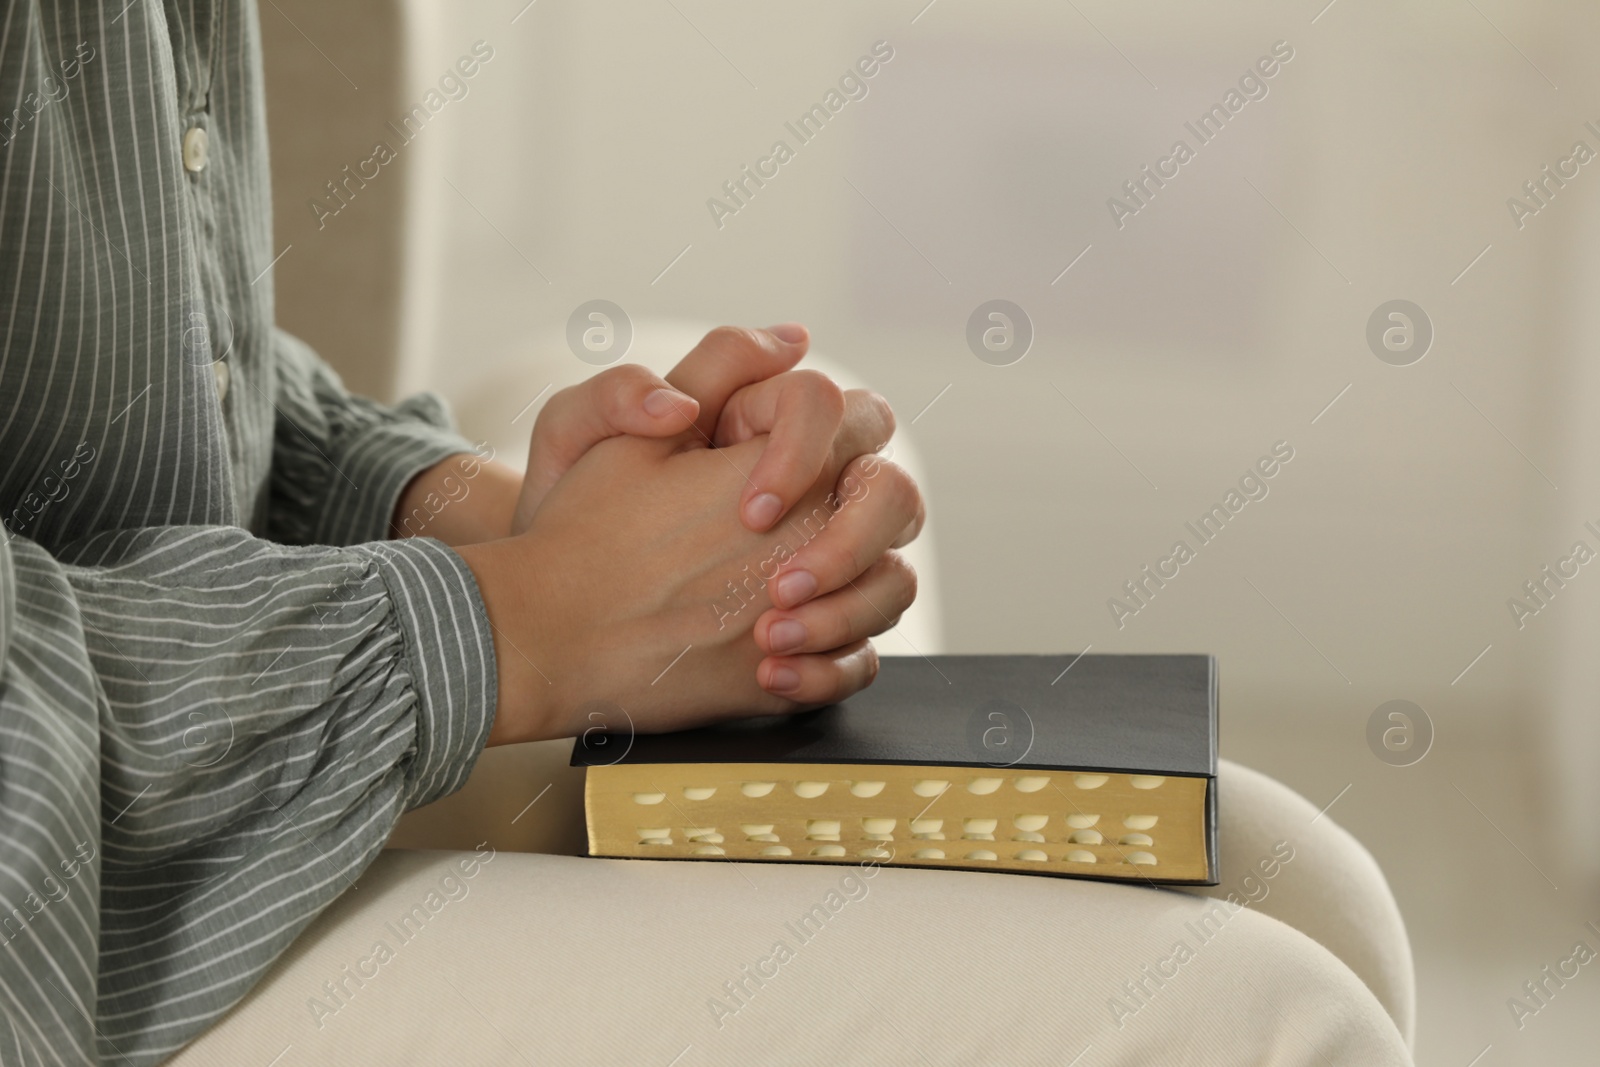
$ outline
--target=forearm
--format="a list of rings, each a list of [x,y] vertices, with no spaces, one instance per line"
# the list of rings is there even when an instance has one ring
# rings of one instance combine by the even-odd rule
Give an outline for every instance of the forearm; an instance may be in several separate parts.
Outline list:
[[[392,538],[423,536],[437,539],[452,547],[477,544],[509,536],[523,478],[519,472],[503,463],[483,460],[470,453],[455,454],[419,473],[405,488],[397,503],[390,530]]]
[[[494,677],[473,579],[449,549],[429,540],[306,549],[259,540],[235,526],[209,525],[110,532],[75,542],[58,558],[25,537],[0,541],[0,719],[8,735],[0,750],[0,875],[5,875],[5,975],[50,974],[56,987],[13,983],[12,1015],[0,1021],[0,1049],[15,1018],[43,1024],[27,1032],[64,1062],[102,1062],[91,1050],[114,1048],[140,1064],[164,1060],[249,990],[294,937],[375,858],[399,813],[449,793],[465,780],[490,728]],[[58,1010],[63,1002],[84,1005],[94,1016]]]

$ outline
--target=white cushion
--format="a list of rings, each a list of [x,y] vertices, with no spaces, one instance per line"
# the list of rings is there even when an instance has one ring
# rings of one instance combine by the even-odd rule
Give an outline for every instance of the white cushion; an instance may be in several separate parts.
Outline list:
[[[721,1063],[942,1063],[1379,1065],[1410,1063],[1410,955],[1392,900],[1363,849],[1284,787],[1242,768],[1226,767],[1223,803],[1224,884],[1212,894],[1260,897],[1245,908],[1195,893],[1036,877],[832,866],[605,860],[531,854],[388,851],[325,913],[232,1014],[171,1062],[182,1067],[224,1063],[332,1064]],[[1255,893],[1243,879],[1286,832],[1296,853]],[[1320,943],[1272,915],[1312,928]]]
[[[1208,945],[1185,931],[1217,902],[1178,893],[1091,882],[948,872],[877,869],[869,879],[852,868],[606,860],[500,853],[468,879],[457,870],[460,854],[390,851],[302,938],[240,1009],[172,1062],[178,1065],[264,1063],[289,1045],[283,1064],[675,1063],[916,1063],[1070,1063],[1090,1045],[1084,1064],[1409,1064],[1403,1040],[1373,995],[1332,953],[1286,925],[1247,909],[1233,915]],[[1195,955],[1158,989],[1146,976],[1186,936]],[[1152,994],[1138,1002],[1121,985],[1143,980]],[[1137,1010],[1117,1014],[1112,998]],[[725,983],[745,984],[737,1000]]]

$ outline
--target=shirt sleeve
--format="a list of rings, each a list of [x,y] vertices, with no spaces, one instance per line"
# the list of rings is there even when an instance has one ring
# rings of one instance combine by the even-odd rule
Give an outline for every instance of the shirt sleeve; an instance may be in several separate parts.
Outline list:
[[[162,1061],[236,1003],[315,915],[358,880],[403,811],[450,792],[464,781],[487,738],[496,698],[490,627],[472,575],[457,555],[429,538],[342,548],[289,547],[219,526],[149,528],[98,535],[51,555],[26,538],[0,542],[0,855],[0,1062],[153,1064]]]
[[[278,328],[274,333],[278,376],[267,536],[281,543],[346,545],[398,536],[391,522],[400,493],[416,474],[453,454],[475,451],[456,431],[443,402],[435,394],[423,393],[390,407],[348,392],[335,372],[305,343]]]

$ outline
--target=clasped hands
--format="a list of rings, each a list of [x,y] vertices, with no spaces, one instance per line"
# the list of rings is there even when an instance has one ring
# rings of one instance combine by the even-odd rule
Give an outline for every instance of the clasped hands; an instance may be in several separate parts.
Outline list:
[[[638,365],[613,368],[551,397],[534,425],[528,469],[518,486],[504,470],[487,480],[502,487],[484,498],[510,514],[509,535],[486,541],[465,534],[461,516],[422,532],[450,542],[476,577],[494,634],[499,696],[490,745],[573,736],[587,728],[586,709],[619,707],[639,733],[679,729],[743,716],[793,711],[839,700],[873,681],[878,659],[869,639],[892,627],[915,597],[916,575],[897,549],[917,536],[926,514],[917,487],[907,472],[879,454],[894,432],[894,417],[883,398],[863,390],[844,391],[819,372],[793,369],[809,347],[804,327],[788,325],[762,330],[720,328],[707,335],[663,380]],[[427,487],[427,472],[406,493]]]

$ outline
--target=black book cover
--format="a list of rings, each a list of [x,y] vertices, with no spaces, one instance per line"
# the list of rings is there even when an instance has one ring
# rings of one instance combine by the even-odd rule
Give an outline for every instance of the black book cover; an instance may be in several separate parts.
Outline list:
[[[1217,765],[1217,675],[1215,658],[1209,655],[1072,654],[1066,655],[956,655],[883,657],[876,683],[841,703],[793,716],[770,716],[675,733],[635,736],[630,745],[575,743],[572,764],[577,766],[665,763],[833,763],[1017,767],[1214,778]]]

